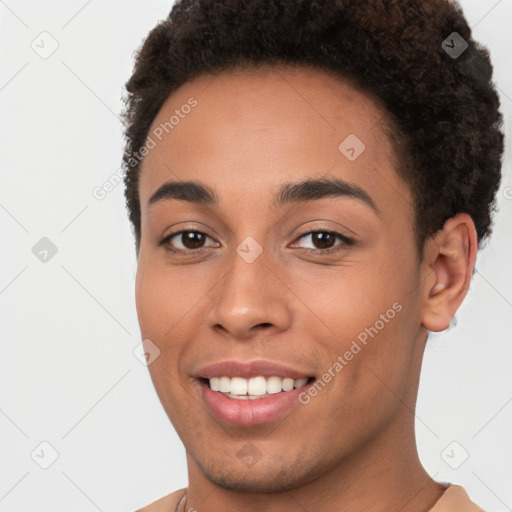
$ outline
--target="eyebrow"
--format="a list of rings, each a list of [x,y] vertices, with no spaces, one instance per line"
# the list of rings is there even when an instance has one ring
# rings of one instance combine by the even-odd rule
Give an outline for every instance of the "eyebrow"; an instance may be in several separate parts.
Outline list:
[[[363,189],[358,186],[336,178],[326,179],[315,179],[311,178],[297,183],[284,183],[273,199],[274,208],[287,204],[318,200],[329,197],[347,197],[359,200],[380,215],[380,211],[369,194]],[[160,201],[170,199],[190,202],[194,204],[215,206],[219,204],[218,196],[212,188],[197,181],[168,181],[158,188],[148,201],[148,206]]]

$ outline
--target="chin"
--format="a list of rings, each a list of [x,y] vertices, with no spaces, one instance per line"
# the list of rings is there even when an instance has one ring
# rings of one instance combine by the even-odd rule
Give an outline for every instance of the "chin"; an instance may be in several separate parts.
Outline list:
[[[291,481],[287,478],[282,479],[271,478],[267,475],[255,478],[254,475],[248,475],[244,478],[236,477],[232,475],[209,474],[205,473],[205,475],[211,483],[218,487],[222,488],[226,490],[244,493],[262,493],[269,494],[283,492],[293,490],[301,485],[301,481]]]
[[[204,476],[214,485],[227,490],[245,493],[276,493],[290,491],[305,484],[315,479],[312,472],[308,470],[305,464],[289,464],[283,465],[283,461],[266,461],[262,458],[255,467],[242,471],[239,464],[234,464],[236,470],[230,471],[226,467],[226,461],[221,466],[215,463],[207,468],[202,462],[196,461]]]

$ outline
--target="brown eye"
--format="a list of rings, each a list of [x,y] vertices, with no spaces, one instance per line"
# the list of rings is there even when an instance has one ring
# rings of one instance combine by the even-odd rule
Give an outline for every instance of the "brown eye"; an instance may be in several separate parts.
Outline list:
[[[353,245],[354,241],[351,239],[339,233],[319,230],[309,232],[302,235],[298,238],[298,242],[295,242],[294,245],[298,246],[310,253],[316,252],[320,254],[324,254],[335,251],[344,247]]]
[[[181,242],[185,248],[192,249],[200,248],[204,243],[206,237],[203,233],[191,231],[181,232]]]
[[[164,246],[172,252],[178,252],[183,253],[192,252],[195,250],[200,250],[204,248],[218,246],[210,237],[201,231],[189,230],[183,230],[168,235],[159,242],[159,245]],[[206,244],[207,240],[210,243]]]
[[[317,232],[312,234],[312,241],[316,248],[321,249],[331,248],[335,244],[336,240],[336,236],[331,233],[323,232]]]

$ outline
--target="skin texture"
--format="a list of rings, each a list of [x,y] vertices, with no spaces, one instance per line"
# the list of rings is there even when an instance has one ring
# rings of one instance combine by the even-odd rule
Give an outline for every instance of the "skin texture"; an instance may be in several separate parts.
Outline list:
[[[332,511],[380,510],[427,511],[440,498],[444,488],[430,479],[418,460],[414,432],[414,410],[427,331],[444,331],[468,291],[477,251],[476,233],[471,217],[462,213],[453,218],[427,242],[422,260],[416,253],[412,193],[396,172],[394,151],[383,129],[386,115],[373,100],[344,81],[319,71],[302,68],[263,69],[200,77],[179,88],[166,101],[151,127],[160,125],[193,96],[199,103],[144,157],[140,179],[142,234],[136,281],[136,306],[143,339],[150,339],[162,353],[148,368],[164,408],[187,450],[189,481],[187,506],[202,511],[294,511],[298,509]],[[286,417],[261,425],[249,427],[223,425],[209,413],[191,374],[203,365],[230,359],[242,361],[264,359],[290,366],[309,375],[321,376],[346,351],[361,332],[373,325],[397,302],[402,308],[308,405],[297,404]],[[355,198],[337,197],[273,207],[273,196],[284,182],[335,177],[359,186],[373,199],[379,214]],[[148,206],[149,197],[167,180],[197,180],[215,190],[220,205],[213,207],[167,199]],[[207,233],[204,253],[178,257],[157,244],[160,239],[182,229]],[[354,239],[350,246],[336,239],[339,251],[322,256],[310,232],[328,229]],[[362,139],[367,149],[354,161],[349,161],[337,147],[351,133]],[[249,235],[264,249],[254,263],[247,263],[234,250]],[[250,469],[235,454],[250,441],[262,456]],[[167,244],[185,250],[180,234]]]

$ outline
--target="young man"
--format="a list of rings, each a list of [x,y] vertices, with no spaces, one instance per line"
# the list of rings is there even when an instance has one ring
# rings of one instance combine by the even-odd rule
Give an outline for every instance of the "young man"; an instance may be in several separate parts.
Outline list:
[[[429,332],[445,331],[468,291],[480,242],[489,235],[495,194],[499,186],[503,140],[498,98],[491,81],[492,69],[487,52],[472,40],[470,30],[457,5],[445,0],[323,0],[189,0],[176,3],[169,17],[152,31],[137,55],[134,73],[127,85],[125,175],[127,204],[137,243],[136,305],[151,376],[162,405],[186,448],[189,486],[142,509],[150,512],[179,510],[216,511],[479,511],[461,487],[431,480],[418,459],[414,429],[414,412],[422,359]]]

